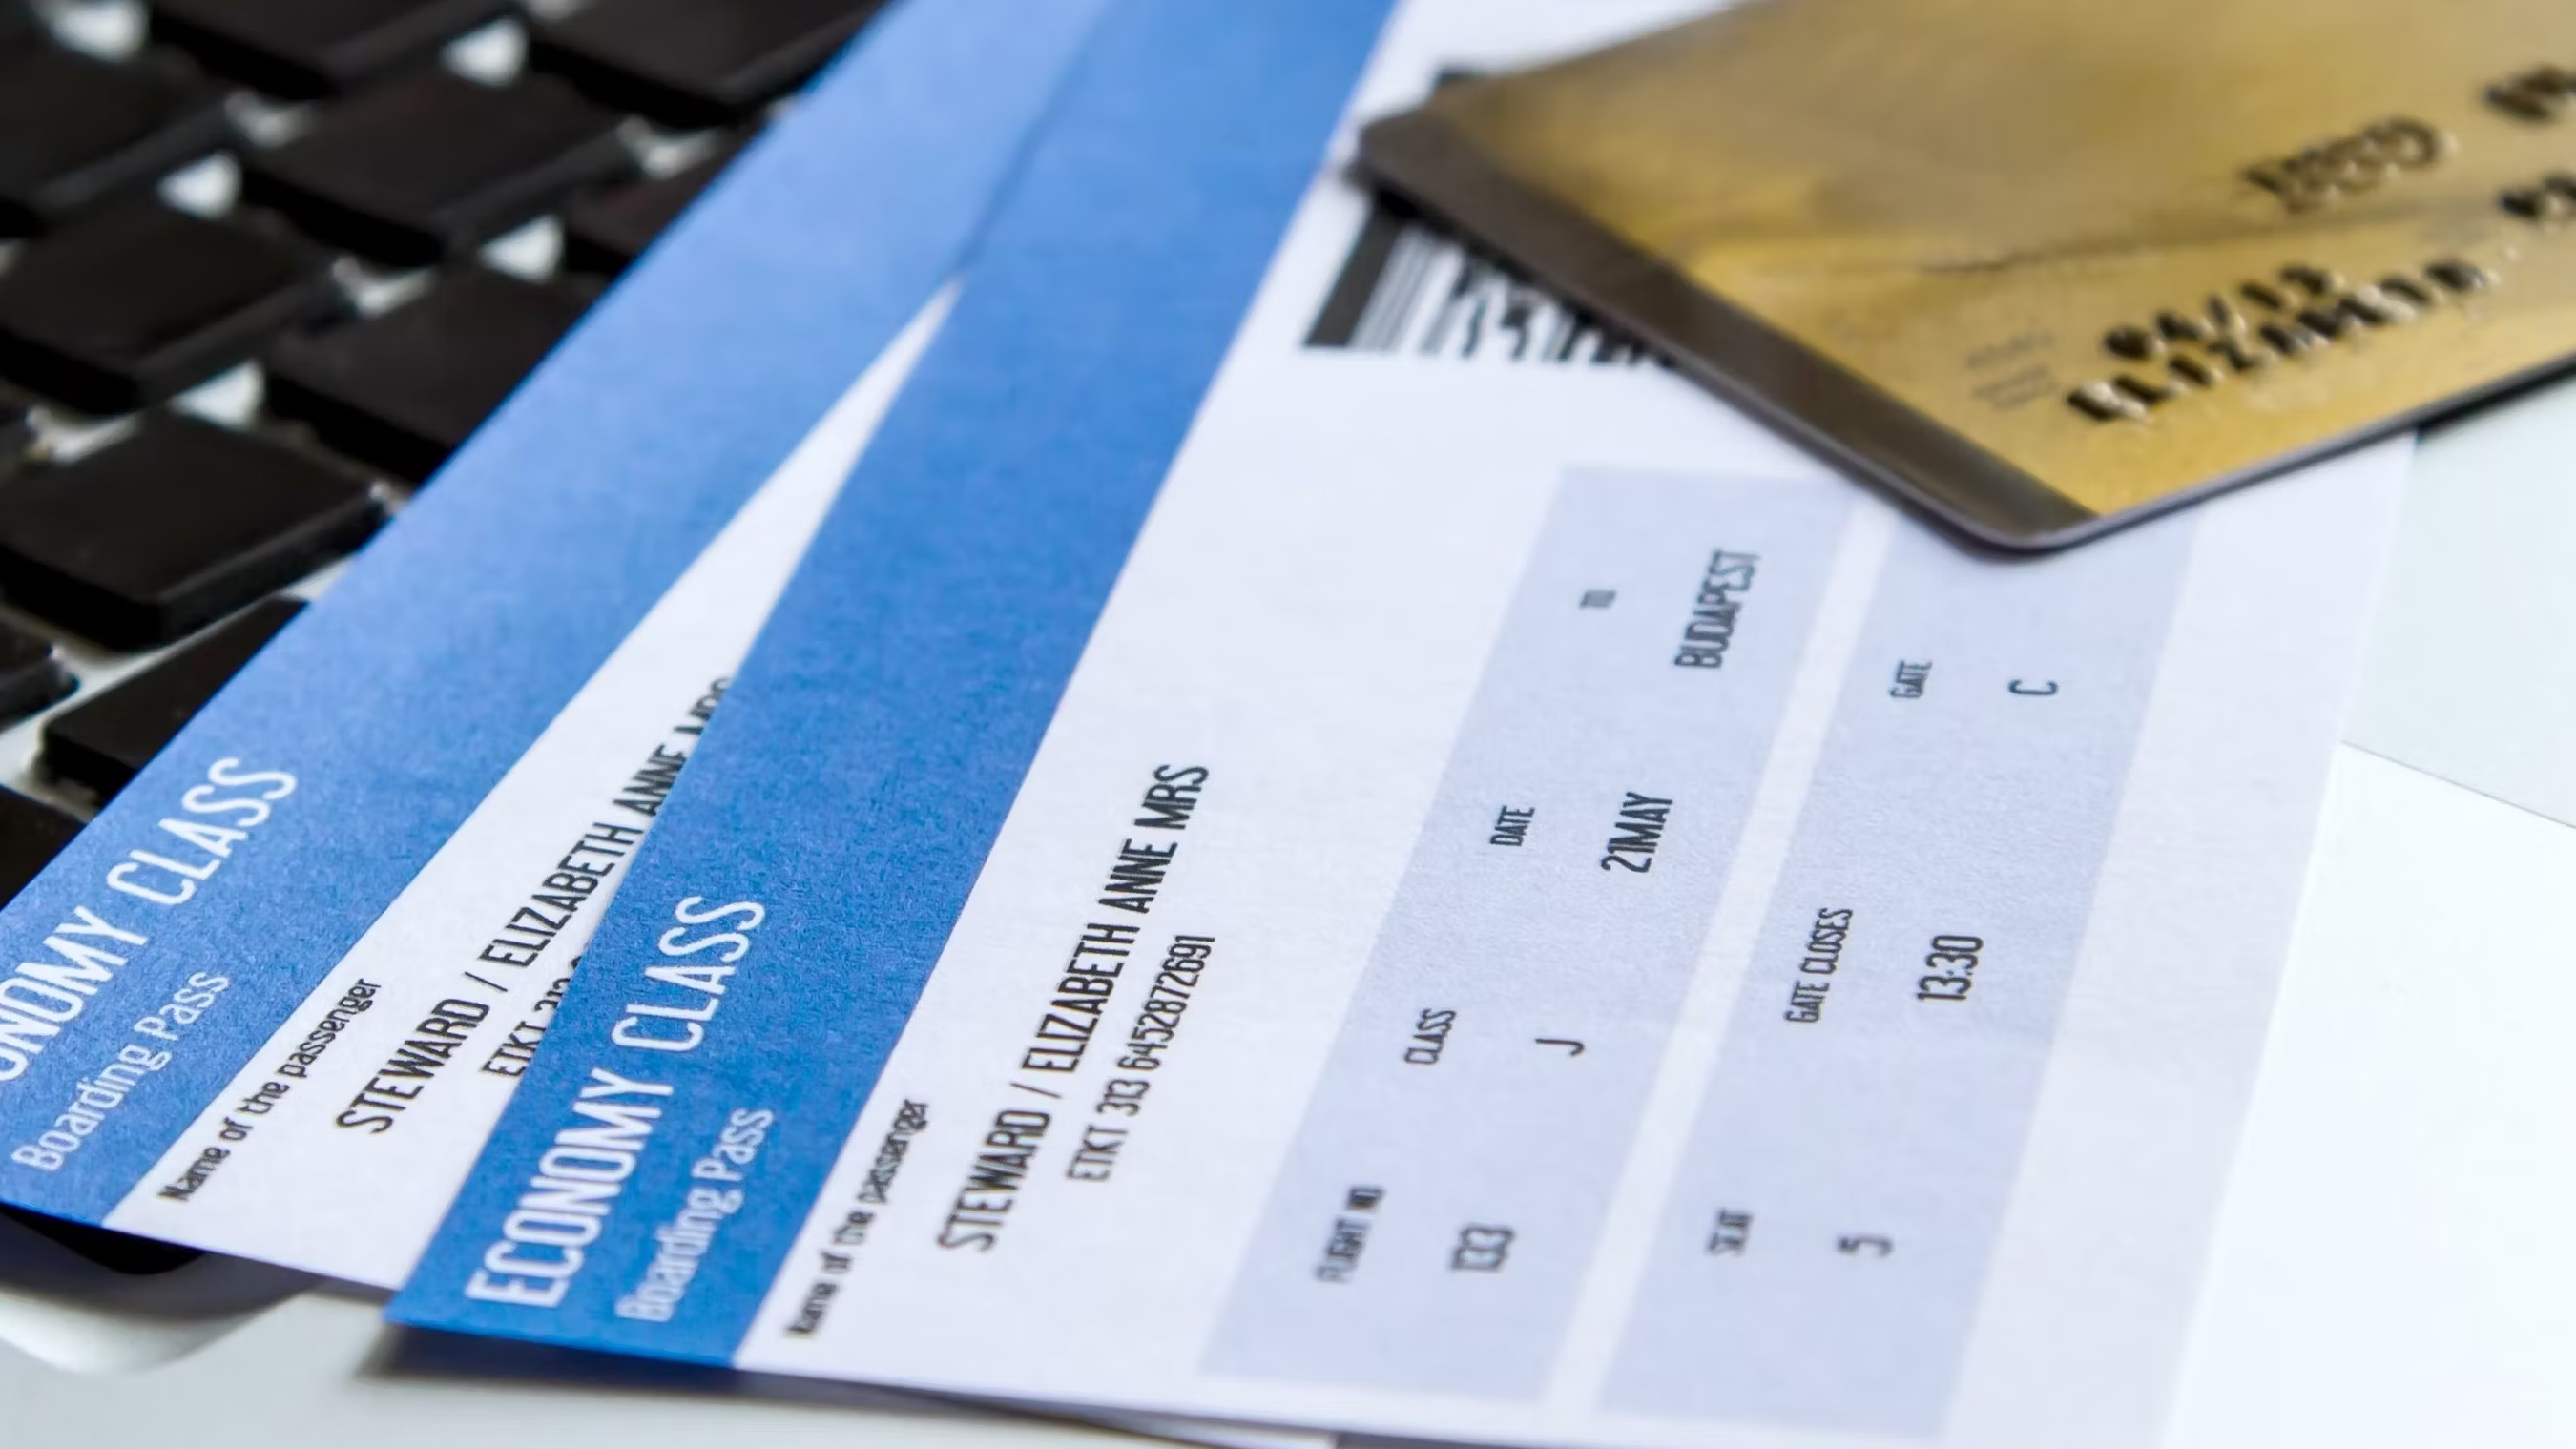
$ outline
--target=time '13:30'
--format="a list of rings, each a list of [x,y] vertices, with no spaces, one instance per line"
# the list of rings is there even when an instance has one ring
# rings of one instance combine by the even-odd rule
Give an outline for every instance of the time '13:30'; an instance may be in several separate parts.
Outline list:
[[[1940,935],[1932,938],[1925,962],[1927,973],[1918,980],[1916,998],[1922,1001],[1959,1002],[1968,999],[1972,992],[1985,943],[1980,937],[1962,935]]]

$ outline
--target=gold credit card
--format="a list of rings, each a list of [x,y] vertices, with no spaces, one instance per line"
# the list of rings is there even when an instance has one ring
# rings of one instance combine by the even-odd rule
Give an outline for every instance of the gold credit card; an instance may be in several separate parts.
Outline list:
[[[1829,453],[1994,544],[2047,548],[2308,459],[2566,364],[2576,349],[2576,0],[2155,0],[1758,0],[1565,63],[1446,88],[1424,107],[1369,127],[1362,154],[1382,179]]]

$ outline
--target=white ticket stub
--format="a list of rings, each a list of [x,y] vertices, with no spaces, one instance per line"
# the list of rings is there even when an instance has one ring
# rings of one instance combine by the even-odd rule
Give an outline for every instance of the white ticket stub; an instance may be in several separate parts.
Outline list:
[[[1412,467],[1333,448],[1275,456],[1257,426],[1226,447],[1214,411],[1125,578],[952,941],[738,1356],[743,1366],[1508,1441],[1674,1444],[1798,1442],[1811,1433],[1978,1444],[2124,1443],[2102,1406],[2151,1411],[2171,1370],[2296,903],[2308,833],[2402,450],[2373,454],[2040,564],[1978,563],[1846,488],[1697,470],[1752,441],[1671,417],[1692,400],[1650,384],[1630,407],[1517,400],[1528,420],[1463,451],[1493,521],[1467,526]],[[1362,568],[1305,572],[1219,521],[1251,492],[1350,516],[1334,547]],[[1362,437],[1405,416],[1408,392],[1385,381],[1325,392]],[[1118,1331],[1067,1342],[1042,1303],[1111,1305]],[[1167,772],[1199,803],[1180,834],[1148,832]],[[1234,499],[1191,528],[1178,493],[1197,477]],[[1627,462],[1546,476],[1595,419],[1581,450]]]
[[[1472,258],[1388,222],[1339,172],[1351,120],[1417,97],[1442,67],[1595,38],[1614,17],[1485,4],[1355,0],[1227,6],[1225,37],[1181,0],[1126,9],[775,618],[604,925],[540,1061],[396,1312],[405,1321],[810,1375],[1471,1441],[1618,1446],[2151,1443],[2259,1052],[2407,455],[2394,445],[2037,562],[1972,557]],[[1201,198],[1236,187],[1237,209],[1282,197],[1246,272],[1157,250],[1158,219],[1125,213],[1096,253],[1081,217],[1104,196]],[[1367,77],[1340,76],[1313,137],[1281,143],[1228,107],[1293,121],[1347,47]]]

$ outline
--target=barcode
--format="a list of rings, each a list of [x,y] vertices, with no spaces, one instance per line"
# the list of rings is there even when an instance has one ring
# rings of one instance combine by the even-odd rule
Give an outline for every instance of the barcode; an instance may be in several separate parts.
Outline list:
[[[1509,265],[1465,244],[1398,198],[1380,195],[1305,343],[1310,347],[1441,358],[1462,361],[1635,367],[1654,358],[1631,338],[1554,296]]]

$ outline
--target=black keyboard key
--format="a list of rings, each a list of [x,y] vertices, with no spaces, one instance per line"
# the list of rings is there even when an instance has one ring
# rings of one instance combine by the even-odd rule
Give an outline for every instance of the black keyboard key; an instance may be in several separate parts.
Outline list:
[[[135,649],[176,641],[359,546],[382,524],[382,509],[363,482],[279,444],[177,414],[149,417],[133,435],[71,464],[33,468],[0,488],[0,596],[28,612],[112,648]]]
[[[275,415],[306,422],[325,443],[343,453],[411,481],[427,479],[505,399],[587,309],[587,295],[477,268],[460,271],[416,301],[377,317],[326,332],[284,338],[267,356],[268,406]]]
[[[5,478],[21,462],[33,439],[27,408],[22,402],[0,395],[0,478]]]
[[[540,28],[531,51],[531,65],[565,77],[609,105],[683,128],[723,125],[745,118],[796,87],[825,63],[882,7],[886,0],[598,0],[560,22]]]
[[[0,789],[0,905],[15,898],[81,830],[81,822],[56,808],[12,791]]]
[[[25,247],[14,266],[0,273],[0,375],[82,411],[107,415],[133,411],[172,396],[248,359],[274,332],[329,315],[341,305],[323,254],[232,220],[207,220],[154,204],[116,207]]]
[[[228,134],[220,89],[148,58],[132,64],[110,64],[50,43],[0,47],[0,237],[33,235],[58,225],[74,213],[127,188],[140,186],[218,149]]]
[[[40,33],[40,27],[32,10],[23,0],[0,0],[0,51],[11,49],[37,38]]]
[[[187,52],[210,70],[268,94],[296,101],[336,96],[374,78],[432,59],[445,44],[508,13],[512,0],[151,0],[153,36]]]
[[[296,600],[280,597],[267,599],[222,628],[95,698],[48,719],[43,729],[43,761],[52,774],[108,798],[123,788],[303,606]]]
[[[726,147],[675,173],[579,198],[566,208],[564,264],[571,269],[611,277],[623,271],[696,200],[741,150],[739,143]]]
[[[391,83],[344,103],[304,136],[247,160],[245,198],[281,211],[313,236],[393,266],[426,266],[447,260],[542,214],[579,186],[625,173],[633,162],[616,134],[618,117],[543,79],[490,88],[444,71],[431,71]]]
[[[49,642],[0,622],[0,726],[11,725],[38,712],[71,694],[75,684]]]

